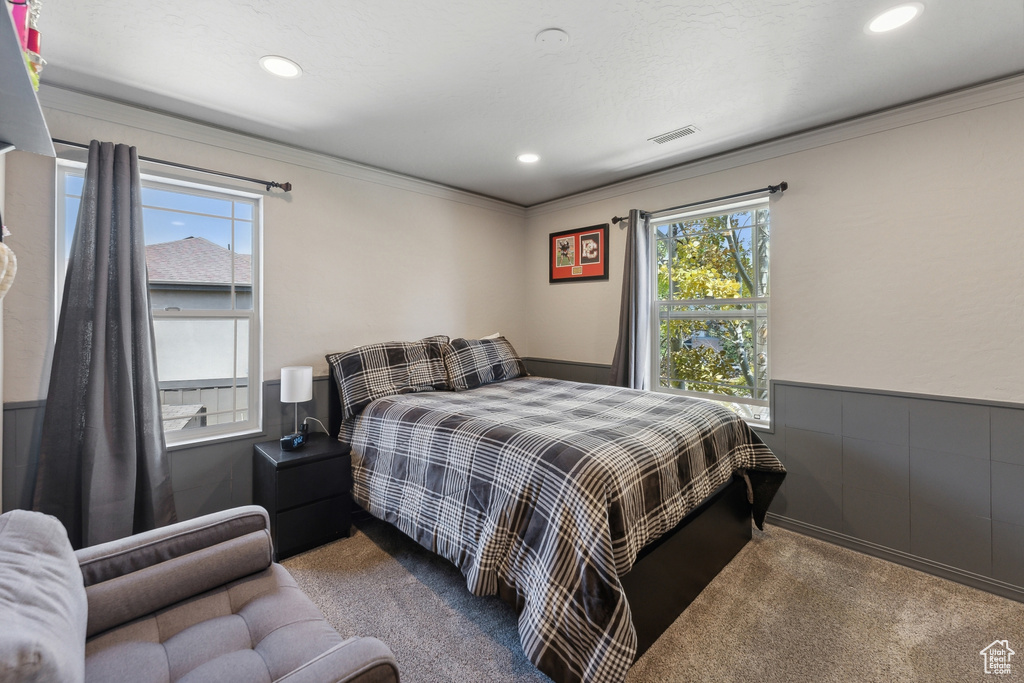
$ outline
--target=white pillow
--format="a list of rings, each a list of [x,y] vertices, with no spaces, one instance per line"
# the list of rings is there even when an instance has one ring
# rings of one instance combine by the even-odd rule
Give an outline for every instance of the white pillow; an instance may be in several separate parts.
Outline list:
[[[482,337],[479,339],[495,339],[501,336],[501,333],[497,332],[492,334],[490,334]]]
[[[0,658],[0,681],[58,681],[76,683],[84,680],[84,671],[87,603],[82,574],[63,525],[56,518],[37,512],[14,510],[0,516]]]

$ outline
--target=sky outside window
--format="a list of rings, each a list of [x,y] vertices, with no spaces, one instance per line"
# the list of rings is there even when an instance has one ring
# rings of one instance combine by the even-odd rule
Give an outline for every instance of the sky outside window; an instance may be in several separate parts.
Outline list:
[[[201,237],[227,249],[243,254],[252,254],[253,202],[246,200],[235,201],[154,187],[147,187],[144,182],[142,192],[145,241],[147,245],[176,241],[190,237]],[[69,255],[77,219],[85,176],[68,173],[65,182],[65,260]]]

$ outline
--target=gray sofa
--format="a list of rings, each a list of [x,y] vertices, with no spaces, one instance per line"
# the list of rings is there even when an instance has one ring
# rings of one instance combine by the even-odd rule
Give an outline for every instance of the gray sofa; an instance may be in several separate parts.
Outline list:
[[[342,638],[327,622],[283,567],[273,562],[267,514],[261,507],[249,506],[213,514],[74,552],[59,520],[39,513],[16,510],[0,516],[0,683],[28,681],[239,682],[317,683],[321,682],[398,683],[396,660],[385,645],[374,638]]]

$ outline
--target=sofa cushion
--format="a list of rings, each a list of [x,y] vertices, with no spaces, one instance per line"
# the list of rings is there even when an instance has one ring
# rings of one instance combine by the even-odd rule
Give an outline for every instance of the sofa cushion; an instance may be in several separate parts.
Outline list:
[[[275,681],[343,641],[282,566],[274,564],[263,571],[184,601],[89,639],[86,645],[86,681],[132,680],[141,683],[163,681],[213,681],[228,683],[235,681]],[[134,670],[139,671],[136,677],[124,675]]]
[[[82,681],[84,677],[84,650],[87,616],[86,595],[80,570],[65,529],[56,518],[36,512],[15,510],[0,516],[0,661],[0,682],[17,681]]]

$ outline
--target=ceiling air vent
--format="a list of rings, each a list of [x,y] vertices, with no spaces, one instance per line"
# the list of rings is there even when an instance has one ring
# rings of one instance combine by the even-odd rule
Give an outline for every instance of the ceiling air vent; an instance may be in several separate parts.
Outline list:
[[[689,125],[682,128],[659,135],[648,139],[650,141],[661,144],[687,136],[696,133],[699,129],[693,125]]]

